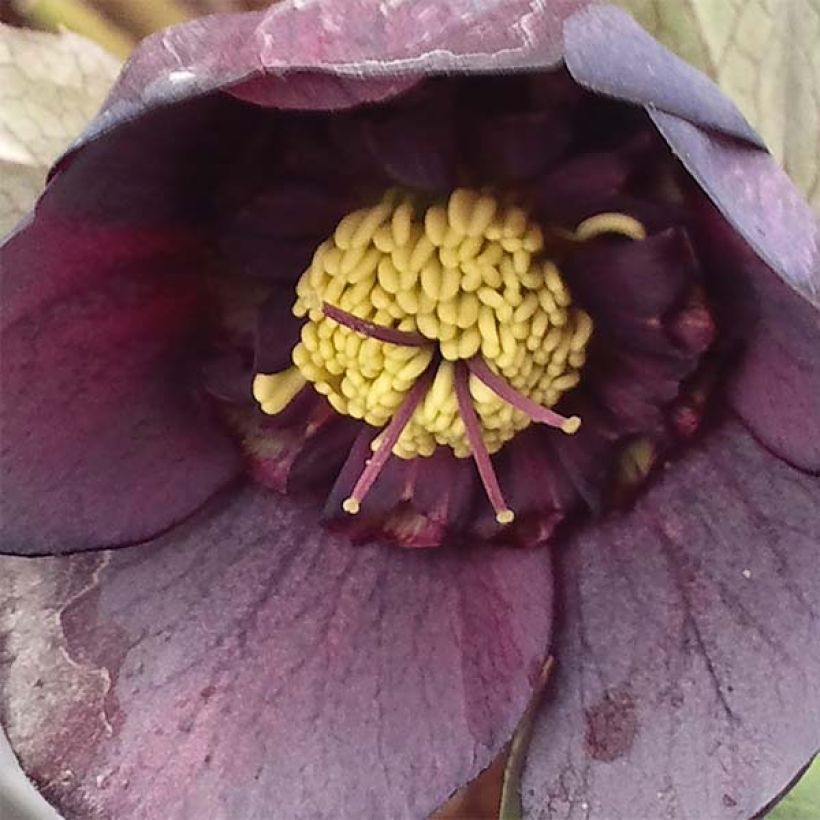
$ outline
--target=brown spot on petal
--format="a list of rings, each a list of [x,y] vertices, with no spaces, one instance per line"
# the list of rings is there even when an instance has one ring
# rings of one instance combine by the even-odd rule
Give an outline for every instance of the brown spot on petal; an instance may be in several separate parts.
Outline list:
[[[596,760],[611,762],[627,754],[632,747],[637,730],[637,720],[634,700],[628,692],[615,690],[606,692],[603,697],[596,705],[585,711],[587,725],[586,736],[586,745],[589,756]]]

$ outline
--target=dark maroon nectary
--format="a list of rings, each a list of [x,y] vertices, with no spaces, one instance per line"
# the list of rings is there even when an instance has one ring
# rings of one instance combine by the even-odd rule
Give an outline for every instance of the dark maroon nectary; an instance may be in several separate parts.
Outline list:
[[[0,717],[27,772],[66,817],[425,817],[494,758],[512,735],[549,653],[557,660],[521,781],[526,818],[749,817],[775,798],[817,748],[820,497],[820,231],[816,218],[735,107],[703,76],[662,48],[619,9],[576,2],[338,3],[317,0],[200,20],[150,37],[129,61],[103,110],[55,168],[36,209],[2,245],[0,575]],[[421,257],[427,236],[433,269],[396,255],[406,230]],[[388,412],[356,404],[382,372]],[[441,296],[451,255],[465,275],[456,296]],[[483,285],[469,285],[472,258],[486,261]],[[355,227],[381,207],[388,208],[367,236]],[[428,434],[454,442],[423,453]],[[330,298],[338,270],[353,280]],[[349,293],[370,275],[363,303]],[[437,240],[436,209],[449,220]],[[390,285],[407,267],[410,285]],[[528,374],[555,366],[541,383]]]

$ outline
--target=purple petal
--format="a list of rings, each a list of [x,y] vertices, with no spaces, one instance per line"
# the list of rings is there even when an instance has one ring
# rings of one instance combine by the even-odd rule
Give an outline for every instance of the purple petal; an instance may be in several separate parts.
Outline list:
[[[397,114],[382,121],[370,121],[363,124],[364,139],[386,174],[395,183],[422,190],[435,191],[447,191],[455,185],[457,162],[455,135],[454,130],[446,115],[434,117],[432,111],[426,115],[408,111]]]
[[[769,154],[719,135],[710,135],[688,122],[661,112],[650,112],[652,119],[679,159],[727,220],[765,262],[784,278],[787,283],[815,302],[820,301],[820,227],[814,214],[798,190]]]
[[[64,551],[130,543],[150,537],[183,519],[238,475],[239,458],[226,435],[186,387],[186,379],[195,376],[189,349],[202,321],[201,289],[189,269],[196,265],[190,246],[172,231],[93,226],[73,221],[42,204],[36,218],[2,248],[2,381],[1,550],[26,554]]]
[[[301,321],[292,314],[292,301],[286,294],[278,294],[269,298],[259,309],[256,331],[254,371],[264,373],[276,373],[292,366],[292,349],[299,341]]]
[[[537,176],[561,157],[571,144],[572,132],[569,122],[544,111],[514,114],[503,114],[481,120],[476,125],[474,162],[481,168],[491,169],[494,179],[516,181]]]
[[[759,262],[751,277],[758,316],[742,359],[733,375],[728,397],[736,411],[760,441],[794,466],[809,471],[820,472],[820,412],[818,408],[820,393],[820,367],[817,360],[820,347],[820,312],[796,293],[787,287]]]
[[[431,0],[407,4],[379,4],[377,11],[370,3],[341,4],[327,0],[309,3],[279,2],[264,12],[214,15],[165,30],[145,39],[131,57],[100,115],[73,147],[73,151],[156,108],[192,100],[222,88],[247,101],[289,109],[336,109],[354,107],[366,101],[384,100],[411,88],[420,77],[449,72],[480,73],[554,67],[562,60],[562,22],[587,0],[557,0],[546,7],[523,0],[508,0],[479,4],[466,0],[444,4]]]
[[[629,158],[617,153],[596,152],[583,154],[572,158],[552,169],[533,184],[533,196],[538,215],[544,224],[563,224],[572,227],[592,213],[599,212],[603,203],[622,193],[632,170]]]
[[[567,263],[568,282],[580,304],[595,316],[596,325],[620,345],[625,345],[630,349],[651,352],[662,349],[665,332],[661,321],[678,306],[699,275],[699,266],[686,231],[670,229],[639,242],[620,239],[602,238],[579,249]]]
[[[624,820],[640,817],[707,817],[711,820],[745,820],[762,808],[815,752],[820,731],[820,645],[816,636],[820,613],[820,565],[817,560],[820,525],[816,502],[820,483],[768,455],[736,422],[728,424],[673,466],[631,512],[580,533],[561,556],[560,601],[563,623],[551,693],[537,723],[522,788],[528,818]]]
[[[418,78],[385,78],[353,79],[315,71],[297,71],[292,74],[274,78],[268,76],[256,77],[224,90],[243,101],[266,107],[290,110],[336,111],[371,103],[382,102],[409,90],[418,82]]]
[[[544,551],[404,552],[378,546],[355,548],[315,527],[311,510],[262,491],[250,490],[235,497],[223,511],[157,543],[104,555],[30,561],[2,559],[4,605],[14,601],[15,623],[2,670],[1,713],[23,766],[61,811],[74,816],[149,817],[258,817],[274,811],[289,818],[423,817],[490,762],[509,737],[531,693],[549,639],[551,603],[549,562]]]
[[[664,47],[650,35],[626,12],[613,6],[592,6],[569,18],[565,26],[566,59],[567,68],[579,84],[595,92],[645,106],[650,110],[659,109],[703,126],[732,135],[760,147],[764,147],[761,139],[734,105],[708,77]]]
[[[745,265],[749,272],[741,285],[728,267],[723,267],[720,286],[729,288],[730,296],[737,302],[749,302],[753,323],[746,353],[732,388],[732,403],[761,441],[795,465],[810,470],[820,470],[820,423],[816,400],[820,392],[820,370],[817,366],[817,352],[820,336],[820,227],[807,203],[770,155],[718,136],[710,136],[682,120],[655,112],[652,116],[665,138],[726,220],[779,277],[775,277],[754,258]],[[707,213],[702,221],[718,261],[735,242]]]
[[[392,77],[457,71],[481,73],[555,65],[561,58],[562,21],[584,4],[583,0],[557,0],[546,7],[521,0],[499,0],[478,4],[469,0],[458,0],[445,4],[431,0],[420,0],[411,4],[400,3],[373,5],[366,2],[340,4],[331,0],[319,0],[308,4],[285,3],[274,6],[267,12],[257,31],[261,44],[261,62],[269,72],[313,67],[347,77]]]

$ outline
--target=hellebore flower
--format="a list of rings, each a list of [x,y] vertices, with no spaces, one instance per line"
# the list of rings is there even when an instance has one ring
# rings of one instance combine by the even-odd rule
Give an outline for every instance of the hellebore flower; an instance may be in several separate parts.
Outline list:
[[[138,49],[100,115],[57,166],[35,212],[3,246],[3,551],[38,559],[3,558],[5,608],[2,717],[25,769],[65,814],[82,817],[423,817],[488,764],[508,741],[550,650],[558,664],[537,721],[521,788],[527,817],[749,817],[777,795],[818,747],[820,413],[818,223],[742,117],[706,78],[659,46],[622,11],[573,3],[393,3],[348,5],[318,1],[202,20],[160,33]]]

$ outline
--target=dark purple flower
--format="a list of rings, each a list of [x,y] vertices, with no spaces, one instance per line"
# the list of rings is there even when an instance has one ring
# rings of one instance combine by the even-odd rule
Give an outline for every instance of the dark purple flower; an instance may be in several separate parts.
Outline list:
[[[336,4],[293,1],[263,12],[207,18],[158,34],[137,51],[101,114],[56,168],[36,210],[2,248],[2,544],[4,560],[1,716],[26,770],[68,817],[423,817],[488,764],[511,737],[551,645],[557,667],[538,717],[521,790],[527,817],[749,817],[777,795],[818,747],[818,540],[820,269],[817,221],[746,122],[707,79],[660,47],[619,10],[570,2]]]

